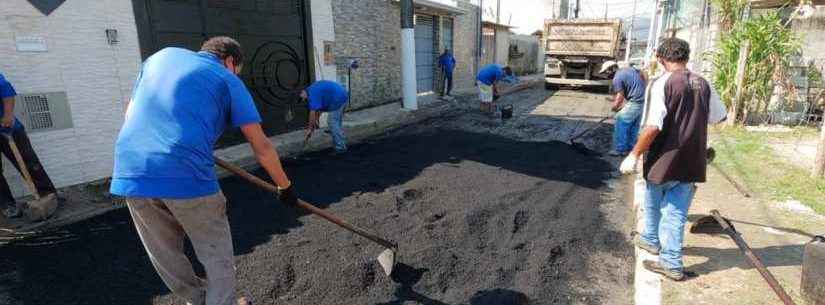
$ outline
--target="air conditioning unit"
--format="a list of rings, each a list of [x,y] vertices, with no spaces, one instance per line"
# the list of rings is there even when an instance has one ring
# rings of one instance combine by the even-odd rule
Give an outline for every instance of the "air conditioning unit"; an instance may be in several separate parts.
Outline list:
[[[15,97],[15,115],[26,128],[27,132],[32,133],[65,129],[72,128],[73,124],[66,94],[65,92],[51,92],[49,93],[41,93],[21,94]]]

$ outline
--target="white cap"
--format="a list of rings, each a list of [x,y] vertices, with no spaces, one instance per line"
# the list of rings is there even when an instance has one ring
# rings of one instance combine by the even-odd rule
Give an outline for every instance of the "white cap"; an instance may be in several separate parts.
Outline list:
[[[614,66],[617,66],[617,62],[612,60],[607,60],[609,61],[604,62],[599,73],[604,73],[609,69]]]

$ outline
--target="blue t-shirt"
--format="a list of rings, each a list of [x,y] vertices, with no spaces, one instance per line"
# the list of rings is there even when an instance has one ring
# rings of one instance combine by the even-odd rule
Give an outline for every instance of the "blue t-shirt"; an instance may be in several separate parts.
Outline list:
[[[6,80],[6,79],[2,73],[0,73],[0,101],[6,98],[15,97],[17,94],[14,88],[10,82]],[[17,130],[23,129],[23,125],[15,117],[14,124],[12,129]],[[0,102],[0,118],[5,114],[4,106]],[[0,132],[5,133],[11,132],[9,128],[0,127]]]
[[[614,92],[622,92],[627,100],[636,103],[643,103],[644,101],[646,83],[643,79],[639,70],[631,67],[623,68],[616,72],[613,79],[613,88]]]
[[[305,89],[307,93],[309,109],[315,111],[334,111],[339,109],[347,103],[348,99],[348,95],[345,88],[336,82],[325,80],[321,80],[314,83]]]
[[[442,54],[439,58],[439,64],[442,68],[445,73],[450,75],[452,74],[456,64],[456,60],[455,59],[451,53],[445,53],[447,54]]]
[[[503,79],[506,75],[501,65],[495,64],[489,64],[491,65],[484,66],[479,72],[476,79],[486,85],[492,85],[496,82]]]
[[[135,86],[124,124],[115,145],[114,170],[110,193],[126,197],[184,199],[199,197],[218,193],[219,187],[214,168],[213,147],[228,125],[237,127],[252,123],[259,123],[261,119],[251,96],[241,80],[222,65],[214,54],[203,52],[198,53],[179,48],[164,48],[145,61]]]

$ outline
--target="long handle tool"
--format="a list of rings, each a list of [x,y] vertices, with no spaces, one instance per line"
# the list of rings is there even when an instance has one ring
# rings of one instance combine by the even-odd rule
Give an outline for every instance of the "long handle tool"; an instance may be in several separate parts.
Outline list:
[[[386,248],[385,250],[381,252],[377,259],[387,276],[391,274],[397,258],[397,252],[398,246],[395,242],[382,238],[375,234],[366,230],[350,224],[334,215],[323,210],[311,204],[299,199],[298,206],[339,226]],[[261,188],[269,192],[278,193],[277,187],[270,183],[265,181],[237,166],[215,157],[217,165]]]
[[[718,210],[712,210],[710,216],[705,216],[697,220],[690,228],[690,232],[696,234],[713,234],[724,233],[731,237],[739,248],[745,255],[750,263],[754,266],[780,299],[786,305],[796,305],[791,298],[761,261],[755,254],[728,220],[721,216]]]

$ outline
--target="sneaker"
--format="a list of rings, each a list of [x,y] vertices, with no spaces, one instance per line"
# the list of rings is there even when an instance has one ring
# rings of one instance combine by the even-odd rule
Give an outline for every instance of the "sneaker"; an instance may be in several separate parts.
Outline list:
[[[8,218],[17,218],[22,216],[22,210],[18,208],[16,204],[11,204],[6,207],[3,211],[4,216]]]
[[[634,240],[634,244],[641,249],[642,249],[653,255],[659,255],[660,249],[657,247],[653,246],[646,242],[642,240],[640,236],[636,236]]]
[[[668,278],[675,281],[683,281],[686,277],[684,272],[680,270],[670,269],[664,267],[659,263],[654,261],[646,260],[643,263],[644,268],[649,271],[663,275]]]

